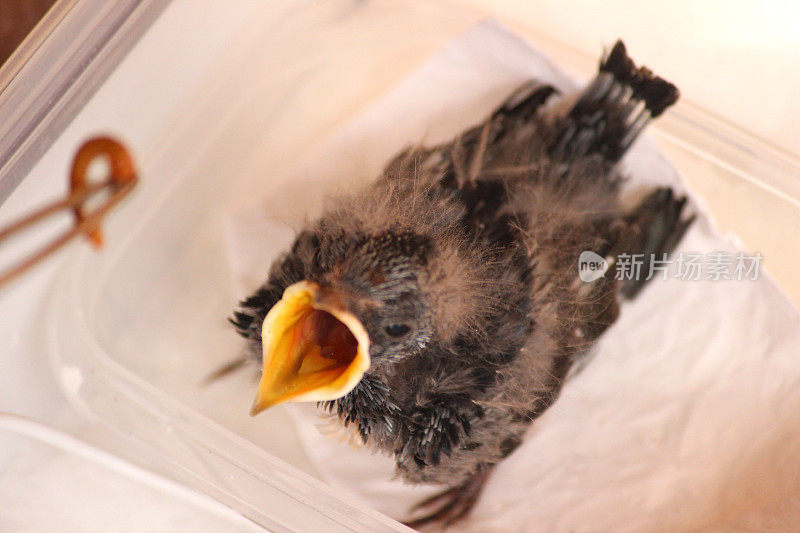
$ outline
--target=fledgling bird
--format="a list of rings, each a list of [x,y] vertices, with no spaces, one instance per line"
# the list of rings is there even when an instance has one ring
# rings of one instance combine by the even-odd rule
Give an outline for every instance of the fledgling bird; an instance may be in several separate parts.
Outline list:
[[[685,201],[667,188],[655,189],[632,211],[621,208],[619,161],[649,121],[678,100],[676,86],[633,64],[620,40],[601,60],[598,76],[576,97],[562,97],[553,87],[530,81],[510,96],[486,120],[439,147],[409,147],[390,161],[379,178],[357,195],[332,201],[323,215],[299,233],[290,250],[272,264],[267,282],[241,304],[232,321],[264,369],[251,415],[284,401],[315,401],[359,434],[365,445],[394,456],[398,475],[407,482],[444,485],[445,491],[420,505],[428,514],[409,523],[412,527],[436,521],[447,524],[464,517],[475,503],[492,468],[517,448],[530,424],[556,400],[571,364],[588,352],[601,334],[617,319],[619,298],[635,296],[645,280],[616,281],[611,273],[587,283],[578,278],[578,259],[582,251],[592,251],[612,263],[621,254],[645,254],[644,272],[652,255],[659,259],[677,244],[692,219],[681,216]]]

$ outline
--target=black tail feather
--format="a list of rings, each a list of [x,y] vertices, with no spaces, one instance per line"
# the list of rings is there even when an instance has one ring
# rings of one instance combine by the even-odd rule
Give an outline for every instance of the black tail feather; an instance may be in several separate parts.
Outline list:
[[[535,81],[530,81],[520,87],[509,96],[493,113],[493,117],[504,116],[508,116],[522,122],[530,121],[537,113],[550,96],[557,92],[554,87]]]
[[[618,41],[601,61],[598,74],[585,90],[564,119],[563,127],[552,143],[550,150],[553,155],[564,160],[582,157],[597,153],[612,165],[620,159],[652,118],[659,116],[679,98],[679,91],[673,84],[657,76],[645,67],[637,67],[628,55],[622,41]]]
[[[610,73],[618,83],[627,84],[633,91],[633,98],[644,101],[646,107],[649,111],[652,118],[659,116],[670,106],[676,102],[679,96],[679,91],[673,84],[656,75],[646,67],[637,68],[632,60],[627,54],[623,41],[617,41],[601,62],[599,71]]]

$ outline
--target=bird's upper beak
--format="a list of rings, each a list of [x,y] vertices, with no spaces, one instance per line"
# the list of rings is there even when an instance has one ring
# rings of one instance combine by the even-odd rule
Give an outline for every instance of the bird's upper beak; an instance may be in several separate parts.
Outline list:
[[[286,401],[322,401],[340,398],[354,388],[370,365],[368,335],[360,321],[347,310],[341,299],[333,292],[309,281],[302,281],[292,285],[286,289],[281,300],[269,311],[262,325],[263,373],[250,414],[253,416],[270,407]]]

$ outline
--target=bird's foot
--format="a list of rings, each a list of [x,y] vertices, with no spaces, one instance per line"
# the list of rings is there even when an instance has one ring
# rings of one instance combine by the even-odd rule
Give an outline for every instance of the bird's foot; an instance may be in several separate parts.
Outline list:
[[[416,529],[428,524],[440,523],[443,529],[465,518],[473,508],[479,497],[484,485],[488,478],[490,469],[485,469],[475,474],[462,484],[444,491],[420,502],[412,507],[411,512],[428,509],[429,513],[421,517],[405,522],[406,526]]]

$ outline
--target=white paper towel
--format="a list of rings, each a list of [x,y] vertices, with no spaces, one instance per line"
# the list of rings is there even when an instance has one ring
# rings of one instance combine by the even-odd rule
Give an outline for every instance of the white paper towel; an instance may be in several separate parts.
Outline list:
[[[587,364],[569,380],[556,404],[533,424],[522,446],[495,470],[474,512],[460,529],[468,531],[639,531],[800,529],[800,321],[797,310],[763,272],[757,281],[652,281],[635,301],[624,305],[620,320],[605,334]],[[375,176],[387,159],[406,143],[442,141],[480,120],[518,84],[534,77],[568,90],[576,85],[542,56],[493,21],[476,26],[422,65],[417,71],[355,117],[322,146],[316,148],[295,177],[293,186],[319,205],[320,189],[346,189]],[[393,460],[323,435],[318,426],[324,424],[313,404],[296,404],[291,409],[306,449],[326,482],[388,515],[402,520],[409,506],[439,489],[408,486],[392,478]],[[266,269],[263,260],[289,244],[284,222],[296,224],[300,218],[287,215],[272,219],[263,205],[233,216],[232,249],[242,284],[250,288]],[[641,139],[624,161],[632,188],[664,183],[684,193],[680,177],[647,139]],[[738,251],[735,237],[718,235],[708,217],[701,213],[676,252]],[[265,201],[277,212],[280,198]],[[313,217],[314,206],[304,212]]]

